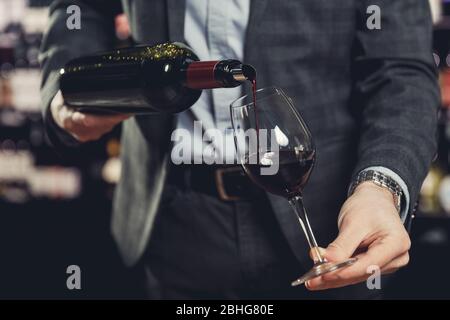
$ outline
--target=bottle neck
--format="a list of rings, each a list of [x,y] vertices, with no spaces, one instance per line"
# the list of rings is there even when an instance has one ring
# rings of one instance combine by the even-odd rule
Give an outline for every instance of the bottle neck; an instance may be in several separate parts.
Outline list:
[[[189,64],[186,70],[186,86],[193,89],[202,89],[225,88],[236,87],[249,80],[252,81],[256,76],[256,71],[252,66],[243,64],[237,60],[223,60],[219,61],[196,61]]]

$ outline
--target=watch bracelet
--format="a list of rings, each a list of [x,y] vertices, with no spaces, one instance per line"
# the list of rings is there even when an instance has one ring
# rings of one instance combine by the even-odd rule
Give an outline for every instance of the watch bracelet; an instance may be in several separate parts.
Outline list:
[[[381,187],[388,189],[392,194],[394,199],[394,203],[396,208],[400,213],[401,205],[401,201],[403,194],[402,189],[396,181],[390,177],[378,171],[372,170],[367,170],[359,172],[350,186],[348,196],[352,195],[357,186],[363,182],[369,181]]]

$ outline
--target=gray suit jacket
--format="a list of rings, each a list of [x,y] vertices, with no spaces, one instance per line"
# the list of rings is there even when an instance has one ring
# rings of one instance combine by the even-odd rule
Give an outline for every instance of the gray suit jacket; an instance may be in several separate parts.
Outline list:
[[[407,184],[413,206],[436,149],[436,123],[439,93],[431,50],[431,21],[427,0],[378,0],[374,2],[382,8],[382,30],[368,30],[366,26],[366,9],[374,0],[252,0],[245,46],[245,61],[257,67],[259,87],[271,85],[282,87],[293,100],[311,128],[317,148],[317,164],[303,196],[320,244],[325,246],[337,233],[336,219],[353,175],[366,167],[384,166],[396,172]],[[167,174],[170,146],[170,134],[174,124],[172,115],[136,116],[124,123],[122,141],[123,173],[115,194],[112,230],[126,265],[134,265],[144,251],[150,235]],[[119,1],[107,0],[56,0],[50,9],[51,21],[42,46],[43,81],[42,85],[43,111],[50,124],[47,109],[58,88],[58,69],[74,57],[112,48],[114,35],[113,18],[122,8]],[[138,43],[155,43],[169,41],[183,41],[183,33],[185,4],[183,0],[122,0],[123,8],[130,21],[134,40]],[[300,261],[308,263],[306,244],[295,216],[284,199],[269,195],[273,207],[283,232]],[[66,27],[66,7],[74,3],[81,7],[83,29],[70,31]],[[49,134],[56,145],[61,141],[62,133],[55,134],[55,127],[49,124]]]

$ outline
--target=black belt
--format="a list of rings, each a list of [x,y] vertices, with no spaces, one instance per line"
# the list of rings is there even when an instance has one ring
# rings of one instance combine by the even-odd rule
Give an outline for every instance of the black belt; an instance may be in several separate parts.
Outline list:
[[[208,165],[204,164],[194,165],[170,165],[167,183],[179,186],[216,197],[224,201],[236,201],[249,199],[262,194],[262,190],[255,186],[245,174],[241,166],[233,165]]]

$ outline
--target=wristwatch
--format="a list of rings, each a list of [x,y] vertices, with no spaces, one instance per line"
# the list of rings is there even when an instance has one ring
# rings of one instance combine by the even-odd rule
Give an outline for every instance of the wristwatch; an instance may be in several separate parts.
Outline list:
[[[372,170],[364,170],[366,171],[361,171],[350,185],[348,195],[352,195],[357,186],[363,182],[370,181],[379,186],[388,190],[393,194],[394,204],[398,212],[400,212],[401,206],[401,202],[403,194],[402,188],[400,186],[395,180],[388,176],[378,171]]]

